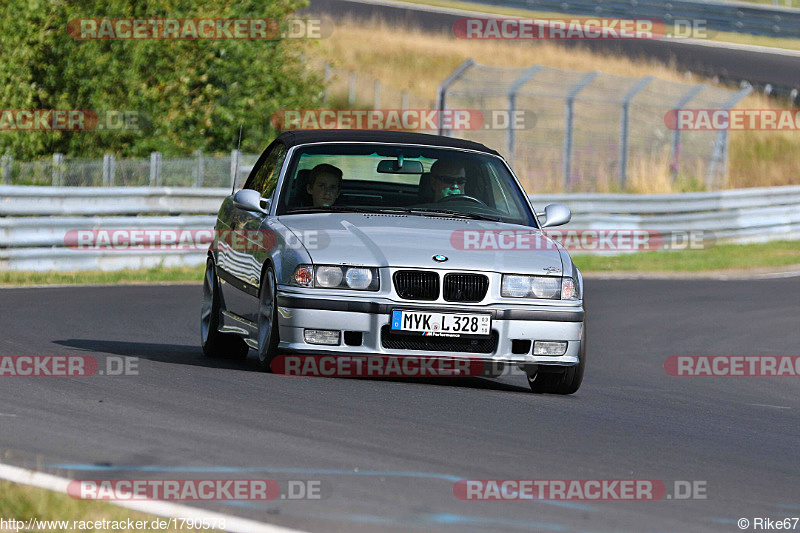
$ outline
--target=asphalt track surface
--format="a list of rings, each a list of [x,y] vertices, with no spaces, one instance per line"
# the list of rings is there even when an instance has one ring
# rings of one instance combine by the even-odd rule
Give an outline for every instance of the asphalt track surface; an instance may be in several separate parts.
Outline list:
[[[573,396],[533,395],[522,377],[416,380],[284,377],[257,372],[253,353],[244,363],[206,359],[198,348],[200,285],[0,289],[0,355],[82,354],[96,356],[102,369],[109,356],[139,357],[139,375],[120,377],[0,377],[0,452],[5,463],[59,474],[74,479],[219,477],[322,481],[323,500],[205,503],[206,508],[309,531],[532,531],[637,532],[738,531],[737,518],[800,516],[800,465],[797,448],[800,437],[800,377],[670,377],[662,366],[669,355],[798,355],[800,277],[776,280],[728,281],[588,280],[586,289],[589,344],[587,373],[581,390]],[[453,496],[453,481],[464,479],[654,479],[664,481],[671,493],[674,479],[706,482],[707,499],[614,502],[604,501],[461,501]]]
[[[751,49],[698,44],[677,40],[621,40],[567,41],[560,43],[567,47],[583,47],[602,53],[621,54],[634,58],[649,58],[665,63],[672,62],[681,69],[706,75],[737,83],[744,79],[759,88],[771,84],[777,93],[786,94],[793,89],[800,88],[800,56],[797,52],[775,53],[765,53]],[[376,17],[405,26],[417,27],[425,30],[452,33],[453,22],[465,16],[433,11],[426,7],[412,4],[405,6],[375,4],[358,0],[310,0],[308,12],[335,18],[351,17],[357,20],[367,20]],[[535,42],[531,47],[531,65],[536,64]],[[482,14],[486,18],[492,15]]]

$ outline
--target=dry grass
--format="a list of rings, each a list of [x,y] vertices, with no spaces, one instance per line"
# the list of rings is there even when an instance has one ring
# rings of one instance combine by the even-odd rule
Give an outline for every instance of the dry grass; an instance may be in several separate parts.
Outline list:
[[[695,76],[689,79],[674,66],[644,59],[636,61],[620,56],[609,56],[581,48],[568,49],[549,41],[524,42],[459,40],[446,33],[428,33],[414,29],[391,27],[378,19],[364,24],[345,20],[338,23],[331,37],[309,44],[307,54],[316,61],[329,61],[336,67],[380,80],[386,86],[408,91],[421,101],[435,101],[438,84],[468,57],[483,65],[506,67],[524,67],[538,64],[561,69],[579,71],[599,70],[608,74],[632,77],[652,75],[669,81],[714,84],[714,80]],[[749,187],[794,184],[800,183],[800,132],[735,131],[730,133],[729,175],[723,187]],[[671,178],[668,152],[646,160],[631,159],[626,192],[659,193],[701,190],[705,188],[705,168],[686,169],[692,165],[682,165],[681,173],[673,183]],[[559,176],[529,174],[520,160],[515,165],[524,184],[538,191],[563,191],[564,187]],[[592,181],[577,189],[619,192],[617,178],[613,173],[602,168],[588,168]],[[781,109],[790,107],[790,102],[771,99],[759,94],[751,94],[736,107],[743,109]]]
[[[798,140],[800,132],[779,132],[752,131],[731,133],[729,168],[727,188],[757,187],[800,184],[800,144]]]
[[[423,97],[435,99],[437,85],[468,57],[481,64],[504,67],[524,67],[538,64],[561,69],[579,71],[600,70],[605,73],[632,77],[652,75],[672,81],[686,82],[688,78],[673,67],[653,61],[633,61],[625,57],[600,54],[584,49],[567,50],[562,46],[549,41],[517,42],[494,40],[480,41],[457,39],[446,33],[429,33],[414,29],[391,27],[378,19],[366,24],[344,20],[338,23],[332,35],[311,45],[310,54],[333,63],[337,67],[370,75],[388,85],[409,91]]]

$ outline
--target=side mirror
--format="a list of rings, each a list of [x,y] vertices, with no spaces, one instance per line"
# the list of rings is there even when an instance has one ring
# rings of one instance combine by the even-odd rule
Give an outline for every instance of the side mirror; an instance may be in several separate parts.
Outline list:
[[[235,193],[233,200],[234,206],[245,211],[263,214],[264,215],[268,214],[269,207],[270,203],[268,199],[262,199],[261,195],[257,191],[250,189],[242,189]]]
[[[542,228],[548,227],[559,226],[568,223],[571,219],[571,210],[564,204],[556,203],[547,205],[544,213],[545,221],[541,224]],[[537,213],[537,216],[541,216],[541,213]]]

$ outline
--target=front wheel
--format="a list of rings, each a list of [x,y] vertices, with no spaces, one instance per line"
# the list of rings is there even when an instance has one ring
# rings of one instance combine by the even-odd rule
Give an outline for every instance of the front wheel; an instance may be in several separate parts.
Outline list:
[[[579,354],[579,363],[575,365],[556,372],[547,372],[541,371],[541,365],[534,375],[528,374],[528,381],[532,392],[537,393],[564,394],[572,394],[578,391],[581,385],[585,369],[586,355],[586,340],[587,336],[586,327],[586,322],[583,323],[583,332]]]
[[[209,257],[207,261],[203,287],[203,297],[201,309],[201,346],[204,353],[207,357],[241,360],[247,357],[249,348],[245,341],[239,336],[232,334],[219,333],[220,298],[219,283],[216,275],[214,261]]]
[[[270,264],[264,274],[259,292],[258,335],[258,356],[260,369],[265,372],[271,372],[271,363],[277,354],[279,341],[276,296],[276,284],[274,270]]]

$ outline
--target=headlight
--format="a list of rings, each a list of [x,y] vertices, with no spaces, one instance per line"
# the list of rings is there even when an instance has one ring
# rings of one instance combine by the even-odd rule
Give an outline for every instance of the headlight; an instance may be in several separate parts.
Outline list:
[[[531,288],[534,297],[546,299],[557,299],[560,297],[561,283],[561,279],[554,277],[544,277],[537,276],[532,277]]]
[[[577,283],[571,278],[548,276],[503,275],[501,287],[501,297],[522,298],[576,300],[580,299]]]
[[[344,274],[342,268],[337,266],[318,266],[316,269],[316,284],[318,287],[329,288],[333,288],[341,286]]]
[[[295,271],[294,280],[295,285],[307,287],[377,291],[380,285],[379,280],[378,269],[370,267],[357,267],[334,265],[299,265]]]
[[[367,290],[371,285],[376,276],[373,275],[371,269],[365,268],[348,268],[345,277],[346,284],[350,288],[358,290]]]
[[[530,293],[531,278],[528,276],[504,275],[502,281],[501,294],[505,297],[527,297]]]

